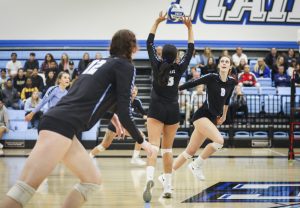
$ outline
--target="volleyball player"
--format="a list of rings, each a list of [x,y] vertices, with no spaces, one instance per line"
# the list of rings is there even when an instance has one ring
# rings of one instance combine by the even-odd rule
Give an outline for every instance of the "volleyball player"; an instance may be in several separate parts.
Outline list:
[[[99,153],[104,152],[111,144],[113,139],[117,136],[116,131],[116,129],[112,123],[110,122],[108,126],[108,128],[105,134],[101,143],[93,149],[90,153],[90,155],[92,158]],[[140,99],[136,97],[138,92],[138,89],[135,85],[132,91],[132,105],[131,103],[133,117],[147,119],[146,113],[144,109],[143,108],[142,103]],[[142,160],[139,156],[141,148],[141,145],[136,142],[135,145],[134,150],[131,161],[131,164],[137,165],[141,166],[146,165],[146,162]],[[125,134],[126,136],[130,136],[127,130],[125,130]],[[140,131],[140,132],[145,139],[145,134],[141,131]]]
[[[207,98],[202,107],[195,112],[193,119],[194,130],[191,136],[190,141],[187,147],[175,160],[173,164],[173,170],[176,170],[183,165],[185,161],[193,157],[193,156],[206,139],[207,138],[213,141],[206,146],[196,160],[195,160],[188,165],[189,168],[196,177],[200,180],[206,180],[202,172],[203,162],[214,153],[222,148],[224,143],[224,140],[217,128],[216,125],[221,125],[226,119],[229,101],[235,86],[235,80],[228,75],[232,67],[232,59],[228,56],[221,56],[219,64],[219,74],[214,73],[208,74],[198,79],[186,83],[180,86],[178,90],[182,90],[192,88],[198,85],[205,84],[207,87]]]
[[[24,207],[34,194],[36,190],[45,177],[50,174],[58,162],[62,161],[80,180],[74,187],[65,200],[63,207],[68,208],[74,208],[81,207],[85,201],[89,199],[94,191],[98,190],[101,181],[100,172],[93,163],[87,152],[75,136],[78,131],[80,132],[90,129],[101,117],[112,118],[117,128],[117,132],[121,136],[123,132],[121,124],[127,129],[130,134],[146,151],[150,156],[153,151],[153,146],[144,139],[136,127],[131,117],[131,89],[133,85],[135,77],[135,69],[131,62],[133,53],[137,52],[136,37],[130,30],[120,30],[113,35],[110,47],[110,53],[111,57],[107,59],[93,61],[81,75],[69,91],[67,95],[63,97],[57,105],[49,110],[43,117],[39,126],[39,137],[25,164],[24,168],[19,179],[16,183],[9,191],[0,206],[2,208],[17,208]],[[116,106],[117,111],[120,121],[108,111],[112,106]]]
[[[41,110],[44,105],[48,104],[48,109],[55,106],[60,100],[61,98],[67,94],[67,92],[66,88],[69,86],[70,82],[70,77],[68,73],[64,72],[60,72],[58,75],[57,79],[56,84],[55,86],[49,88],[45,94],[42,100],[38,106],[36,106],[34,110],[25,116],[25,120],[29,122],[30,121],[31,121],[35,114]]]
[[[153,72],[153,86],[151,94],[151,100],[148,114],[147,125],[149,142],[156,147],[156,152],[152,156],[147,158],[147,166],[146,170],[147,180],[146,186],[143,195],[144,202],[149,202],[152,197],[152,189],[154,185],[153,179],[158,151],[159,151],[161,134],[163,136],[161,146],[161,152],[163,160],[165,184],[163,184],[164,188],[163,195],[164,198],[170,198],[172,193],[171,189],[172,167],[172,148],[175,135],[178,128],[180,115],[179,111],[178,94],[178,85],[183,73],[185,72],[188,66],[194,50],[194,40],[191,20],[188,16],[183,18],[183,22],[188,30],[188,49],[186,55],[177,63],[177,48],[173,45],[168,44],[163,46],[162,55],[162,59],[158,58],[156,52],[154,44],[154,39],[156,31],[160,23],[166,20],[166,13],[164,16],[161,11],[152,28],[147,40],[147,48]]]

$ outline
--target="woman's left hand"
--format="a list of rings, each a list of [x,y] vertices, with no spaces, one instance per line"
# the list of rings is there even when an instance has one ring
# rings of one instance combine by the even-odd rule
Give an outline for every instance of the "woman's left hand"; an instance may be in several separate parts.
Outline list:
[[[223,117],[218,117],[217,120],[217,125],[221,125],[225,122],[226,118],[226,116],[221,116]]]

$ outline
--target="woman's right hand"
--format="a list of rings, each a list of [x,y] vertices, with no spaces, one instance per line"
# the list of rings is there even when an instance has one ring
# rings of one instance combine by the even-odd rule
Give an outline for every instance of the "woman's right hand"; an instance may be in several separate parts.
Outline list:
[[[182,18],[182,22],[185,24],[188,29],[192,28],[192,24],[191,19],[189,16],[183,16]]]
[[[35,113],[31,112],[25,116],[25,121],[29,122],[30,121],[31,121],[34,115],[34,114]]]
[[[167,18],[167,13],[163,13],[163,12],[162,10],[159,14],[159,16],[156,20],[156,24],[158,24],[166,20]]]

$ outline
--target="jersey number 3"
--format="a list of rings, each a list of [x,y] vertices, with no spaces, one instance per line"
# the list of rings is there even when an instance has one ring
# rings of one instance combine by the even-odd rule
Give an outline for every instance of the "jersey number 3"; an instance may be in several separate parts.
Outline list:
[[[168,84],[167,86],[173,86],[174,84],[174,77],[169,77]]]
[[[83,73],[81,74],[88,74],[93,75],[102,65],[106,63],[106,60],[102,60],[100,61],[96,61],[96,63],[92,62],[88,67],[89,68],[85,69]]]

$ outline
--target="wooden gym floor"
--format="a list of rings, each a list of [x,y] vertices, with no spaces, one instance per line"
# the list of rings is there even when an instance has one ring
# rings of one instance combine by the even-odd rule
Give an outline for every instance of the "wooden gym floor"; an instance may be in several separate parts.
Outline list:
[[[300,158],[299,158],[290,163],[287,159],[287,149],[254,149],[246,148],[242,149],[224,149],[216,154],[210,159],[206,163],[204,167],[205,181],[198,181],[191,173],[185,165],[174,174],[173,179],[174,190],[172,199],[161,199],[162,187],[157,178],[162,171],[162,164],[161,157],[158,161],[156,172],[155,186],[153,190],[153,197],[151,203],[144,203],[142,199],[142,195],[145,183],[145,167],[137,167],[130,164],[131,151],[123,150],[109,150],[105,152],[101,156],[94,159],[94,163],[100,168],[103,180],[103,184],[101,190],[95,194],[87,204],[83,207],[90,208],[102,207],[109,208],[138,208],[142,207],[147,208],[190,208],[224,207],[229,208],[242,207],[246,208],[255,207],[300,207]],[[26,207],[31,208],[53,208],[60,207],[65,196],[73,185],[78,181],[64,166],[60,164],[40,187],[37,193]],[[30,150],[4,150],[0,154],[0,200],[17,179]],[[178,155],[183,149],[174,149],[174,155]]]

